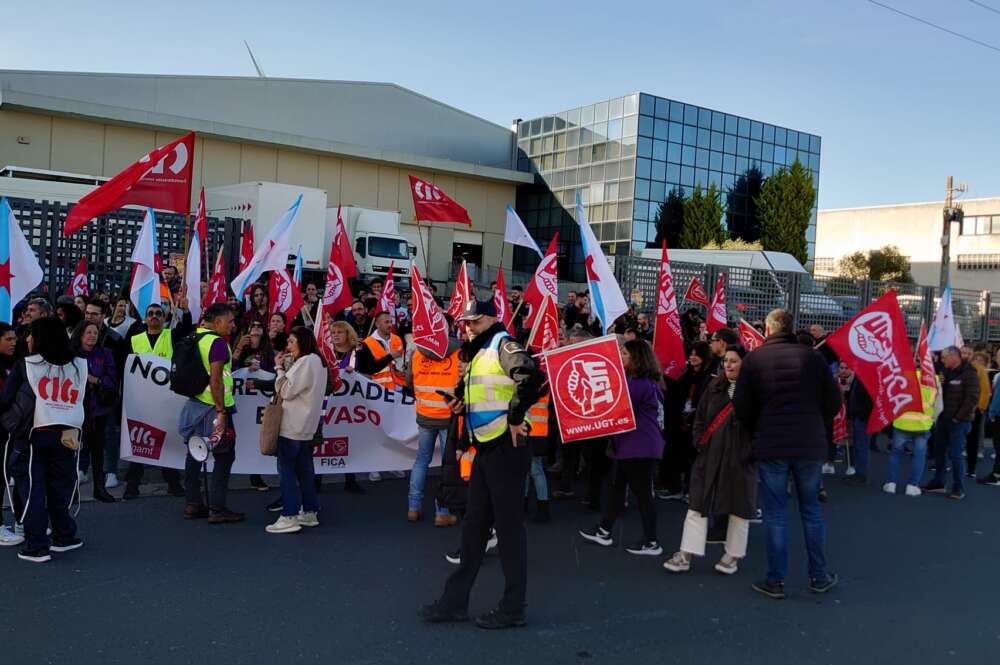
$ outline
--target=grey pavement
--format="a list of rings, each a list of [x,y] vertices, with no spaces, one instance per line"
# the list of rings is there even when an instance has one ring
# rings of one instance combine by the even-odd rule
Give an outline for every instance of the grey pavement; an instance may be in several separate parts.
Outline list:
[[[869,487],[849,487],[838,479],[828,480],[828,558],[842,583],[827,596],[808,593],[801,530],[794,521],[787,601],[774,601],[752,593],[750,586],[765,570],[763,526],[752,526],[749,553],[737,576],[723,577],[711,569],[722,548],[714,545],[687,575],[669,575],[659,565],[679,544],[684,505],[658,501],[660,538],[665,557],[634,557],[621,550],[621,542],[639,538],[639,522],[633,508],[616,528],[616,546],[604,549],[581,541],[576,532],[597,519],[575,501],[554,503],[552,524],[529,524],[529,623],[526,628],[492,634],[469,624],[427,626],[416,619],[418,606],[435,598],[452,568],[442,556],[457,545],[459,530],[405,522],[406,481],[395,479],[367,485],[368,494],[354,497],[333,484],[322,495],[322,527],[292,535],[267,535],[263,527],[275,517],[263,508],[277,493],[234,491],[230,505],[249,514],[246,523],[218,526],[181,520],[182,500],[158,496],[108,505],[85,503],[78,518],[85,547],[40,566],[18,561],[13,548],[0,551],[0,635],[2,663],[136,663],[147,665],[194,663],[330,663],[353,665],[376,663],[545,663],[833,663],[993,663],[1000,646],[1000,581],[995,574],[1000,557],[1000,488],[972,486],[962,503],[935,496],[885,496],[880,490],[886,455],[874,454],[874,474]],[[471,612],[485,612],[497,602],[503,583],[498,558],[489,557],[472,596]]]

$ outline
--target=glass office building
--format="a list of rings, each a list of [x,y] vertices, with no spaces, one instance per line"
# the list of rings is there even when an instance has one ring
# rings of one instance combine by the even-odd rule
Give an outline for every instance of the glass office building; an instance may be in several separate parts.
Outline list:
[[[519,187],[516,209],[543,250],[557,230],[560,237],[560,271],[565,279],[582,282],[582,259],[574,217],[576,192],[580,193],[595,233],[607,255],[637,255],[655,240],[658,209],[674,187],[688,195],[698,183],[704,189],[713,183],[720,191],[725,210],[723,223],[735,227],[748,212],[754,182],[798,161],[811,171],[818,188],[821,144],[820,136],[643,93],[636,93],[517,123],[518,169],[537,173],[536,185]],[[538,258],[529,250],[515,249],[514,270],[533,271]],[[816,205],[807,234],[810,261],[814,254]]]

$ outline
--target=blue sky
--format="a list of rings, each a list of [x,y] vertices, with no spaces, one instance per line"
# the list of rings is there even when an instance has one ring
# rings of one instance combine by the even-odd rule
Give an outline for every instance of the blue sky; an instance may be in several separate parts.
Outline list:
[[[506,126],[516,117],[528,118],[640,90],[819,134],[823,137],[819,207],[827,208],[942,199],[946,174],[969,184],[968,197],[1000,196],[1000,53],[943,33],[862,0],[730,0],[599,2],[332,2],[295,1],[47,2],[9,2],[0,25],[0,68],[185,74],[254,75],[241,39],[250,41],[267,76],[394,82]],[[880,0],[884,3],[1000,48],[1000,15],[966,0]],[[1000,0],[981,1],[1000,10]]]

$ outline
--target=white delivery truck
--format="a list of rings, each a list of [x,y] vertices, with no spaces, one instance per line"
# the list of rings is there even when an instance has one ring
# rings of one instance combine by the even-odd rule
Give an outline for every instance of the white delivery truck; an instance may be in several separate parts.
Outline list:
[[[353,251],[359,278],[367,281],[376,276],[386,277],[391,263],[395,280],[405,282],[408,278],[411,262],[416,257],[416,247],[400,232],[400,213],[396,211],[385,211],[345,205],[340,211]],[[326,232],[325,245],[328,249],[336,232],[337,208],[333,207],[326,210]]]

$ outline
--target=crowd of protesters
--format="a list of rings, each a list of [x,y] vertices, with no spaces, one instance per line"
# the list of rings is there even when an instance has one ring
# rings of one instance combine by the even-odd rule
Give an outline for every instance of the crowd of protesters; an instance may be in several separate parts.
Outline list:
[[[985,436],[1000,437],[1000,393],[990,375],[1000,360],[970,347],[944,349],[937,359],[937,388],[922,387],[922,409],[905,414],[875,436],[866,433],[873,398],[826,344],[823,327],[795,331],[790,315],[777,309],[756,325],[767,341],[749,354],[731,327],[709,333],[698,309],[686,310],[681,318],[688,365],[677,380],[664,377],[652,349],[654,330],[649,314],[632,307],[611,328],[618,336],[638,428],[626,435],[562,444],[548,395],[526,410],[531,462],[524,481],[524,508],[535,523],[551,521],[550,501],[578,500],[598,517],[594,528],[580,530],[580,537],[604,547],[614,545],[613,524],[631,504],[641,516],[642,534],[624,550],[639,556],[662,556],[656,501],[681,501],[687,505],[686,517],[675,530],[680,546],[662,565],[672,573],[689,572],[711,542],[724,545],[714,570],[731,576],[746,556],[752,523],[763,523],[768,572],[752,588],[771,598],[783,598],[788,555],[787,499],[794,494],[805,535],[811,591],[822,594],[838,583],[825,558],[826,529],[821,504],[829,498],[824,477],[842,474],[849,484],[869,483],[871,452],[886,449],[889,467],[881,489],[911,497],[939,493],[959,501],[987,455]],[[312,331],[318,316],[325,316],[315,282],[304,285],[305,306],[293,318],[272,310],[266,287],[255,283],[247,297],[210,306],[195,322],[175,269],[164,269],[161,303],[136,313],[128,298],[99,292],[90,297],[30,298],[15,307],[15,326],[0,323],[0,404],[6,492],[11,510],[0,529],[0,545],[20,545],[20,558],[36,562],[81,546],[71,505],[87,484],[97,502],[115,502],[111,491],[124,482],[123,500],[141,496],[144,465],[118,463],[124,363],[130,353],[150,353],[169,359],[183,339],[194,334],[210,383],[204,392],[189,399],[179,419],[182,436],[212,439],[215,465],[206,499],[201,493],[201,464],[189,456],[185,470],[161,469],[168,493],[184,500],[183,518],[226,524],[246,519],[225,504],[235,445],[231,371],[245,367],[283,398],[277,457],[281,495],[267,509],[279,514],[267,533],[285,534],[320,525],[322,480],[313,473],[312,446],[323,439],[318,422],[323,399],[343,373],[362,373],[389,390],[402,390],[414,396],[419,437],[406,500],[406,520],[419,523],[430,501],[435,527],[454,526],[464,514],[468,477],[469,442],[447,400],[460,386],[470,343],[449,320],[454,335],[443,357],[412,345],[409,293],[396,288],[394,310],[375,314],[384,284],[380,278],[354,284],[352,305],[329,321],[334,362],[322,360]],[[80,410],[61,420],[37,400],[30,381],[39,371],[78,376],[84,388]],[[592,316],[588,292],[570,292],[560,310],[562,344],[575,344],[603,334],[601,322]],[[513,335],[523,343],[527,336],[522,289],[515,285],[510,296]],[[428,492],[428,468],[436,449],[444,454],[436,492]],[[847,438],[835,441],[833,423],[842,403],[846,409]],[[1000,487],[999,458],[978,482]],[[365,490],[354,474],[345,474],[344,490],[363,494]],[[271,488],[257,475],[249,483],[262,492]],[[461,561],[461,551],[447,554],[452,564]]]

